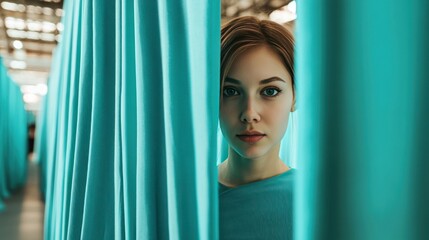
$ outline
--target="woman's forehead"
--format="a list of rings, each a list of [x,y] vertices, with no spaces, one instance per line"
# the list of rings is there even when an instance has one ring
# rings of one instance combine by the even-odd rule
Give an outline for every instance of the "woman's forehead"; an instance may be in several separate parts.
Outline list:
[[[233,63],[230,70],[227,75],[227,78],[237,80],[241,82],[245,83],[249,81],[258,83],[261,81],[275,77],[282,79],[286,81],[291,78],[288,72],[281,59],[275,51],[270,48],[266,46],[261,46],[259,47],[250,49],[239,56],[237,58]]]

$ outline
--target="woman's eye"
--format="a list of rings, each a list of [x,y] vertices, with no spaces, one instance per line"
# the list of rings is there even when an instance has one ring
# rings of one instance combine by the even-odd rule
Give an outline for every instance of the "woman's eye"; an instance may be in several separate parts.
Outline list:
[[[231,96],[233,96],[238,95],[238,91],[233,88],[232,88],[226,87],[228,88],[224,88],[223,94],[228,97]]]
[[[269,97],[273,97],[277,95],[281,92],[281,90],[276,88],[267,88],[263,90],[262,93],[264,95]]]

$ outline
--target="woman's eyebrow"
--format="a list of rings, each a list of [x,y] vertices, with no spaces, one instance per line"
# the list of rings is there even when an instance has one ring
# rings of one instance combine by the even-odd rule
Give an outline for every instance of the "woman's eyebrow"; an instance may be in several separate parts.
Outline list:
[[[229,77],[226,77],[224,81],[227,83],[230,83],[239,85],[242,83],[240,81]]]
[[[275,81],[280,81],[285,83],[287,82],[282,79],[282,78],[275,76],[273,77],[271,77],[260,81],[260,85],[269,83]]]
[[[273,77],[269,77],[271,78],[264,79],[260,81],[260,85],[267,84],[274,81],[280,81],[286,83],[282,78],[275,76]],[[230,83],[238,85],[239,85],[242,83],[238,80],[230,77],[226,77],[225,80],[226,83]]]

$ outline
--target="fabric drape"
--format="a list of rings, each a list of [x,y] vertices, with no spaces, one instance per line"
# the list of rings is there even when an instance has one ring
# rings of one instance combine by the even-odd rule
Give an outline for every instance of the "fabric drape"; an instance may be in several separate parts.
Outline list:
[[[429,132],[429,105],[426,91],[429,87],[429,51],[428,47],[429,33],[428,3],[421,1],[360,1],[343,0],[339,1],[298,1],[297,44],[297,74],[298,102],[300,111],[299,126],[298,163],[299,172],[296,202],[296,238],[301,240],[314,239],[363,239],[367,240],[392,239],[426,239],[429,235],[429,209],[426,205],[429,201],[429,177],[427,173],[429,156],[428,140]]]
[[[216,170],[220,43],[220,2],[209,0],[200,1],[180,0],[140,1],[100,0],[80,1],[65,1],[63,22],[64,28],[60,44],[56,50],[49,80],[49,90],[44,103],[44,113],[39,119],[40,130],[37,145],[39,161],[43,169],[42,189],[45,193],[46,202],[45,223],[45,239],[217,239],[217,179]]]
[[[10,196],[11,191],[23,186],[26,182],[27,176],[27,113],[25,110],[23,99],[19,86],[10,78],[4,65],[1,57],[0,60],[0,143],[0,211],[4,210],[5,206],[2,200]]]

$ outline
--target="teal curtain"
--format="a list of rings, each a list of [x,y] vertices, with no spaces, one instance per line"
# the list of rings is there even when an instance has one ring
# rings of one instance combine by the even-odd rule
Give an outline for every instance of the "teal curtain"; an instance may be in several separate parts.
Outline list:
[[[429,187],[429,150],[428,146],[429,126],[429,101],[427,91],[429,87],[429,31],[428,2],[413,0],[408,1],[388,0],[377,1],[363,0],[349,0],[323,1],[298,1],[297,46],[297,76],[298,102],[300,111],[299,124],[298,164],[299,172],[296,201],[296,239],[362,239],[369,240],[390,239],[394,240],[411,239],[427,239],[429,235]]]
[[[5,206],[2,200],[10,196],[11,191],[23,186],[25,184],[27,177],[27,113],[25,110],[23,99],[19,86],[10,78],[5,67],[4,67],[2,58],[0,58],[0,144],[0,211],[4,210]]]
[[[217,239],[217,173],[216,169],[220,47],[220,2],[211,0],[195,1],[187,0],[133,1],[107,0],[77,1],[64,2],[64,32],[55,53],[42,115],[38,119],[37,155],[42,171],[42,190],[46,197],[45,228],[45,239]]]

